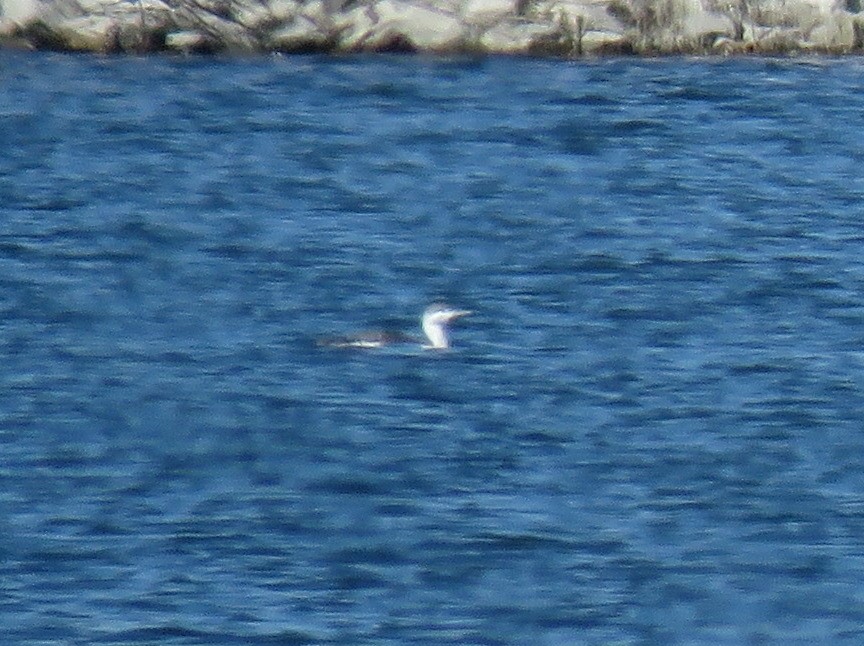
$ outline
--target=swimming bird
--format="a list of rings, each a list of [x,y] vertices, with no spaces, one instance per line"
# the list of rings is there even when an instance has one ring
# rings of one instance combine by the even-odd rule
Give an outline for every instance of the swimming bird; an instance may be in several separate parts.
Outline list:
[[[436,303],[428,307],[424,312],[421,319],[421,327],[428,342],[427,344],[409,335],[399,332],[389,332],[383,331],[364,333],[348,337],[325,339],[319,342],[318,345],[337,348],[358,348],[362,349],[383,347],[388,345],[406,343],[419,344],[425,349],[433,349],[440,350],[450,348],[449,326],[454,320],[473,313],[469,310],[458,309],[441,303]]]

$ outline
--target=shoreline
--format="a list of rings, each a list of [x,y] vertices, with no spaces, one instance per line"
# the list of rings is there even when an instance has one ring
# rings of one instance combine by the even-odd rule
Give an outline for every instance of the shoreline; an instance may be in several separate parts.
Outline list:
[[[508,55],[570,59],[607,56],[854,55],[864,53],[864,14],[857,0],[204,0],[0,0],[0,49],[118,54],[327,54],[396,53],[435,55]]]

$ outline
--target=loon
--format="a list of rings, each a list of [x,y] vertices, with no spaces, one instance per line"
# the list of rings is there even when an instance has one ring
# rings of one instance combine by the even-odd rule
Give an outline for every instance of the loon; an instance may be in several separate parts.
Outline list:
[[[450,322],[473,313],[469,310],[456,309],[445,304],[438,303],[430,306],[424,311],[421,321],[421,326],[428,342],[424,343],[409,335],[399,332],[373,332],[347,337],[326,339],[319,341],[318,345],[336,348],[379,348],[387,345],[403,343],[421,344],[424,349],[447,349],[451,347],[448,332]]]

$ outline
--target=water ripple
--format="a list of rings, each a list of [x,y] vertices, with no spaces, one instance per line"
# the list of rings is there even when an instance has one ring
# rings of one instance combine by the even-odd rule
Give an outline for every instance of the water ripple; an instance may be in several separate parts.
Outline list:
[[[862,502],[862,305],[860,147],[853,127],[862,109],[857,62],[613,60],[569,64],[527,60],[381,58],[220,60],[104,58],[5,53],[0,94],[0,213],[0,340],[5,388],[0,396],[0,527],[6,635],[16,643],[229,643],[676,644],[861,642]],[[419,334],[419,312],[433,300],[447,300],[476,312],[454,331],[451,351],[321,352],[318,336],[380,326]]]

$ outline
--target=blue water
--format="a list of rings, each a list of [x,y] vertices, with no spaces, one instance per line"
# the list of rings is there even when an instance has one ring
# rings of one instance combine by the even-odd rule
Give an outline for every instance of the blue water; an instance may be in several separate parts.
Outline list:
[[[861,644],[864,637],[864,70],[860,60],[616,60],[585,62],[402,58],[106,58],[4,53],[0,58],[0,609],[5,644],[223,644],[480,645]],[[415,331],[423,307],[441,299],[476,312],[453,329],[454,349],[438,353],[409,348],[359,353],[318,348],[316,337],[379,326]]]

